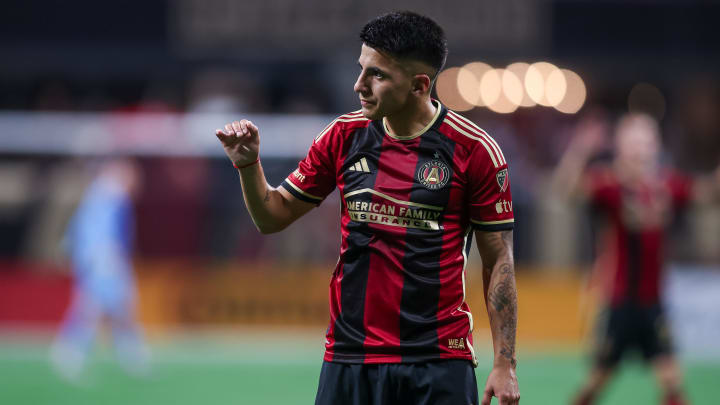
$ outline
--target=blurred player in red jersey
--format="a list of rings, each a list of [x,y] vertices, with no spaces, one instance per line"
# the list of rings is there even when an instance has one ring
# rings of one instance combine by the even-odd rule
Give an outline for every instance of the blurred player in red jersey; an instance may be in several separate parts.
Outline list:
[[[316,137],[306,157],[277,189],[267,184],[259,159],[259,129],[249,120],[236,121],[216,131],[228,157],[238,170],[247,208],[261,233],[279,232],[319,203],[336,188],[340,190],[342,208],[340,257],[330,284],[330,320],[316,404],[479,404],[474,366],[477,362],[472,343],[472,317],[465,301],[465,265],[473,234],[482,258],[485,294],[495,349],[494,363],[481,402],[488,405],[493,395],[503,404],[519,404],[515,349],[517,305],[512,246],[513,218],[507,163],[497,143],[475,124],[448,109],[429,95],[448,51],[443,31],[433,20],[410,12],[395,12],[372,19],[361,31],[360,73],[353,88],[360,98],[361,110],[340,116]]]
[[[686,404],[681,388],[681,372],[674,357],[669,326],[666,320],[661,296],[665,231],[677,211],[685,208],[693,199],[707,198],[717,187],[710,178],[693,180],[660,165],[661,144],[658,125],[651,117],[641,114],[627,114],[620,119],[615,130],[615,155],[612,164],[587,168],[587,162],[606,145],[607,123],[598,115],[586,117],[578,126],[578,134],[565,153],[555,172],[554,190],[569,193],[577,192],[589,200],[594,212],[602,215],[602,228],[598,238],[600,245],[592,279],[593,284],[600,287],[604,310],[598,318],[598,331],[593,367],[587,380],[573,404],[584,405],[595,403],[597,396],[614,372],[621,358],[631,349],[638,349],[646,361],[652,365],[663,392],[663,404],[670,405]]]

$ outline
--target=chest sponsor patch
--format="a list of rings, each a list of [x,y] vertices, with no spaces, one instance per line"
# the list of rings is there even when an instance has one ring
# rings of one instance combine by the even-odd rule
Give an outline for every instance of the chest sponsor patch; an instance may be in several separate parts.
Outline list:
[[[431,190],[437,190],[443,188],[448,182],[450,178],[450,169],[445,163],[439,160],[431,160],[422,165],[418,171],[416,176],[419,183],[420,183],[425,187]]]

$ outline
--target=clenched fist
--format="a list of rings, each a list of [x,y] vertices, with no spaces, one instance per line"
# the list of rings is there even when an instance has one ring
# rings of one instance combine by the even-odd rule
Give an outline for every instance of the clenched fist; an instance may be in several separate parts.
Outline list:
[[[220,129],[216,129],[216,136],[222,143],[225,153],[235,166],[239,168],[252,164],[258,160],[259,152],[259,129],[250,121],[244,119],[240,121],[235,121],[230,124],[226,124],[224,130]]]

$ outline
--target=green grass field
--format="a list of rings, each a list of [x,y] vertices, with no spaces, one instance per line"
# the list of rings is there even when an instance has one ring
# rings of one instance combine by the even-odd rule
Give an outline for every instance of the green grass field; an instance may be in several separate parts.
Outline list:
[[[48,364],[48,339],[23,338],[0,339],[0,405],[27,404],[79,405],[88,404],[208,405],[217,404],[276,404],[289,405],[313,403],[321,362],[322,349],[320,340],[304,335],[265,333],[227,334],[220,338],[212,336],[173,337],[161,340],[153,339],[153,368],[148,378],[129,377],[114,360],[109,349],[101,346],[94,355],[87,371],[87,379],[80,385],[69,384],[57,376]],[[554,352],[535,350],[531,352],[521,351],[518,373],[523,404],[567,404],[586,371],[585,358],[576,351]],[[628,362],[606,392],[601,404],[658,404],[658,394],[652,376],[638,362]],[[687,387],[692,404],[720,404],[720,364],[685,363]],[[490,358],[486,353],[476,371],[481,388],[489,369]],[[488,352],[479,348],[478,353]]]

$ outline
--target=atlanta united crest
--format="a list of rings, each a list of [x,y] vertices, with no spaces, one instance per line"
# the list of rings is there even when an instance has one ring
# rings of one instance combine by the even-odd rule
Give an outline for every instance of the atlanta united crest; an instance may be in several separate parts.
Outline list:
[[[444,162],[435,159],[427,162],[421,166],[417,173],[417,179],[422,185],[431,190],[436,190],[440,189],[446,185],[450,178],[450,169]]]
[[[496,179],[498,184],[501,191],[501,192],[505,192],[507,188],[508,184],[508,175],[507,177],[508,172],[507,168],[499,171],[496,175]]]

